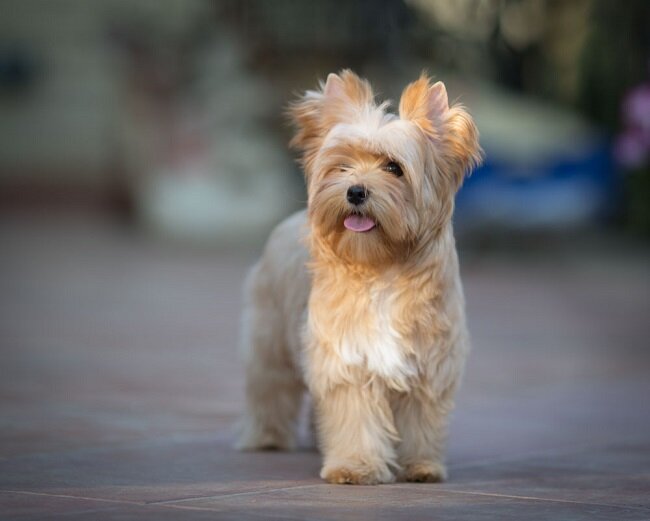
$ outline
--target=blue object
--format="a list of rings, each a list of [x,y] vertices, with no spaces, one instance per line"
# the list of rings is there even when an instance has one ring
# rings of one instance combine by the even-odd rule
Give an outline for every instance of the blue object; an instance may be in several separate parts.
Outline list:
[[[459,229],[490,227],[523,230],[581,226],[600,220],[610,215],[616,207],[620,192],[619,182],[614,167],[609,144],[604,138],[590,142],[583,150],[569,157],[555,156],[524,165],[493,159],[487,149],[485,163],[468,178],[457,197],[455,223]]]

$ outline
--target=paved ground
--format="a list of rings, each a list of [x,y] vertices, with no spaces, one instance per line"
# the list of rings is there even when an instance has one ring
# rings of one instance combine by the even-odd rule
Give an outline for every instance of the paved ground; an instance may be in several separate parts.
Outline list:
[[[235,351],[240,283],[253,254],[171,248],[140,238],[95,218],[3,216],[0,226],[1,261],[0,294],[0,518],[13,520],[66,519],[290,519],[581,520],[650,520],[650,325],[650,257],[647,252],[619,253],[616,247],[553,251],[553,255],[476,253],[464,257],[464,275],[475,347],[453,421],[449,452],[450,482],[441,485],[401,484],[370,487],[330,486],[318,480],[319,456],[308,450],[291,453],[241,454],[231,450],[232,431],[242,404],[242,370]]]

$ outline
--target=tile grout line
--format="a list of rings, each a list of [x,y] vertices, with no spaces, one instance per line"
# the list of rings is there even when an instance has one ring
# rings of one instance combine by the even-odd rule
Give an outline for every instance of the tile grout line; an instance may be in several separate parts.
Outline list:
[[[492,493],[487,493],[444,489],[439,491],[445,493],[462,494],[528,501],[536,501],[553,503],[568,504],[587,506],[612,508],[616,509],[640,511],[647,511],[648,507],[643,507],[628,505],[616,505],[604,503],[580,502],[582,501],[556,499],[550,498],[542,498],[531,496],[522,496]],[[134,503],[141,506],[158,506],[177,509],[209,511],[218,512],[219,508],[213,508],[205,506],[185,505],[180,503],[194,500],[205,499],[214,499],[218,500],[224,498],[269,493],[285,490],[303,488],[317,487],[319,485],[306,485],[294,487],[286,487],[264,491],[229,494],[220,496],[209,496],[185,499],[183,500],[172,500],[168,502]]]
[[[630,509],[644,511],[650,510],[650,508],[643,506],[627,505],[603,503],[583,502],[584,501],[562,499],[548,498],[543,498],[532,496],[525,496],[504,494],[484,492],[446,489],[441,489],[441,491],[457,494],[462,494],[483,496],[501,498],[515,499],[531,501],[536,501],[560,503],[604,507]]]
[[[228,498],[267,493],[273,493],[288,490],[292,490],[315,487],[322,484],[314,483],[313,484],[282,487],[271,489],[233,493],[228,493],[209,496],[198,496],[189,498],[185,498],[166,500],[161,500],[148,502],[145,504],[160,505],[168,504],[172,505],[195,500],[210,499],[214,499],[218,500],[224,498]]]
[[[18,494],[61,498],[86,501],[93,501],[140,506],[157,506],[173,508],[212,511],[217,511],[212,508],[180,504],[186,502],[207,499],[213,499],[217,500],[243,496],[270,493],[289,490],[318,487],[317,483],[292,487],[284,487],[273,489],[212,496],[200,496],[183,499],[146,502],[70,495],[18,490],[0,489],[0,493],[14,493]],[[531,501],[536,501],[602,507],[648,511],[648,507],[641,506],[586,502],[570,500],[493,493],[447,489],[439,489],[438,492],[470,495]],[[397,484],[397,488],[404,488],[404,484]]]
[[[168,508],[186,510],[192,510],[214,512],[218,512],[218,509],[206,507],[189,505],[182,505],[177,503],[153,502],[143,502],[102,498],[93,498],[82,496],[77,496],[61,494],[16,490],[0,489],[0,493],[9,493],[59,498],[86,501],[95,501],[108,503],[128,505],[140,507],[159,506],[162,508]],[[207,496],[203,497],[189,498],[185,500],[171,500],[174,501],[187,501],[193,499],[204,499],[217,498],[221,496]],[[269,490],[269,492],[279,490],[285,490],[289,488],[303,488],[315,485],[306,485],[297,487],[288,487],[277,489]],[[228,496],[245,495],[249,493],[242,493],[240,494],[232,494]],[[91,509],[87,512],[96,512],[96,509]]]
[[[92,497],[72,495],[9,489],[0,489],[0,493],[9,493],[60,498],[113,503],[145,506],[148,505],[159,505],[163,506],[168,505],[172,506],[179,503],[197,500],[227,498],[251,495],[277,492],[281,491],[308,488],[318,486],[318,484],[310,484],[308,485],[302,485],[262,490],[237,493],[228,493],[219,495],[199,496],[167,500],[141,501],[118,499]]]
[[[9,493],[40,496],[61,498],[66,499],[72,499],[90,501],[94,501],[112,503],[135,505],[145,505],[146,503],[135,501],[118,499],[102,498],[91,497],[60,494],[41,492],[18,490],[0,489],[0,493]]]
[[[156,503],[136,502],[138,501],[121,500],[101,498],[92,498],[81,496],[75,496],[62,494],[58,494],[38,492],[15,490],[0,489],[0,493],[13,493],[18,494],[51,497],[84,501],[93,501],[141,507],[158,506]],[[168,504],[167,504],[164,503],[159,506],[167,508],[174,508],[188,510],[215,511],[217,510],[205,507]],[[92,509],[87,512],[96,512],[96,509]]]
[[[192,510],[199,511],[220,513],[221,511],[218,509],[207,507],[185,505],[175,504],[162,504],[160,508],[165,508],[181,510]],[[302,516],[298,516],[290,514],[288,515],[283,513],[281,519],[287,519],[299,521],[303,521],[305,518]],[[259,519],[269,519],[267,516],[261,517],[256,514]],[[245,514],[250,515],[250,513],[248,512]]]

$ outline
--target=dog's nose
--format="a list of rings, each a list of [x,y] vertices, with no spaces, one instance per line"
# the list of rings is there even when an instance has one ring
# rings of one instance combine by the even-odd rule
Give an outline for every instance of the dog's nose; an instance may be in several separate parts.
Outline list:
[[[362,204],[366,199],[368,197],[369,193],[366,188],[360,185],[355,185],[348,188],[347,194],[347,199],[351,204],[358,205]]]

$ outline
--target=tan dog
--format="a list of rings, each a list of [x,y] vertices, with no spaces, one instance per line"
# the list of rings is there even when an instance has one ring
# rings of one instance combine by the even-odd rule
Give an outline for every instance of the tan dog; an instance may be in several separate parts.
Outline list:
[[[447,420],[469,347],[465,319],[464,302],[451,223],[454,196],[466,174],[481,160],[477,129],[468,113],[460,106],[449,107],[445,86],[439,82],[433,85],[425,75],[405,88],[399,104],[399,116],[386,112],[387,104],[376,105],[370,85],[348,70],[330,76],[318,91],[309,91],[290,108],[297,131],[292,144],[302,152],[308,195],[308,209],[283,221],[272,234],[262,257],[248,278],[244,315],[243,344],[247,365],[247,416],[239,447],[246,449],[289,449],[295,445],[294,428],[306,386],[314,403],[319,443],[324,459],[321,477],[332,483],[374,484],[395,481],[395,476],[408,481],[442,481],[446,474],[443,457]]]

